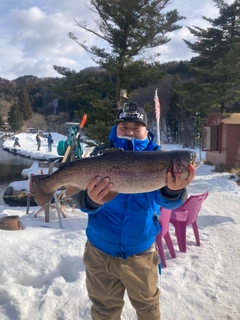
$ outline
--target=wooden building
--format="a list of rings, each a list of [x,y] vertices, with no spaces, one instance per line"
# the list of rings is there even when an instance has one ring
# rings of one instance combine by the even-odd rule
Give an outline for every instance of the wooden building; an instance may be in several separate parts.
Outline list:
[[[209,117],[203,127],[203,144],[203,148],[206,152],[206,161],[210,162],[215,165],[220,164],[225,164],[223,165],[234,167],[236,163],[238,148],[240,148],[240,113],[223,114],[219,113],[212,113]]]

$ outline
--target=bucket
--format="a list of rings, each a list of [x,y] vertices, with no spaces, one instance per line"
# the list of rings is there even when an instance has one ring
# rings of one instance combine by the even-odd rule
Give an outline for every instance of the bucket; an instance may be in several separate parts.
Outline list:
[[[15,215],[13,216],[7,216],[0,219],[0,229],[5,230],[22,230],[22,224],[19,218],[19,216]]]

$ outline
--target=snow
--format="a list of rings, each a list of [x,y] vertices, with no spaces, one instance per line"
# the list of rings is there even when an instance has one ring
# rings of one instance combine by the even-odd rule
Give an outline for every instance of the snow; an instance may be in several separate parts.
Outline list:
[[[55,209],[51,210],[50,223],[44,222],[44,212],[40,213],[35,219],[34,214],[41,207],[31,207],[27,216],[25,207],[10,207],[0,206],[0,218],[6,216],[19,215],[24,230],[14,231],[0,230],[0,255],[1,259],[0,270],[0,319],[43,320],[71,320],[75,319],[86,320],[91,319],[90,314],[91,303],[88,298],[85,283],[85,270],[83,262],[84,247],[86,239],[85,232],[88,217],[78,209],[69,207],[62,208],[67,216],[62,219],[63,230],[61,229]],[[188,189],[189,194],[198,194],[208,191],[209,195],[203,204],[198,219],[201,247],[196,246],[192,228],[188,226],[187,233],[187,253],[179,252],[173,229],[170,225],[170,233],[177,257],[173,260],[166,248],[165,252],[167,266],[159,277],[159,286],[161,290],[160,306],[163,320],[240,320],[240,314],[240,258],[239,254],[240,242],[240,188],[228,173],[217,173],[212,171],[214,167],[201,163],[196,172],[196,176]],[[21,135],[20,139],[21,151],[33,157],[45,152],[47,148],[43,141],[41,152],[36,152],[36,143],[30,135]],[[122,315],[122,320],[137,320],[135,312],[125,294],[125,304]],[[179,149],[180,146],[164,145],[163,150]],[[51,156],[56,155],[57,135],[54,139],[55,144]],[[30,170],[37,170],[36,166]]]

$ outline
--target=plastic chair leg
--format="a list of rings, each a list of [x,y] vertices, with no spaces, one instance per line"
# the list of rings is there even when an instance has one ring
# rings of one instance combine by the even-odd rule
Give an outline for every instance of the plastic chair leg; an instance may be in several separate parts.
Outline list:
[[[156,242],[159,255],[161,260],[161,264],[162,268],[166,268],[167,267],[166,264],[166,260],[164,254],[162,243],[162,238],[161,233],[157,235],[156,238]]]
[[[175,222],[175,227],[178,244],[179,250],[181,252],[186,252],[186,227],[187,227],[185,223],[184,222],[176,221]]]
[[[192,224],[192,226],[194,233],[196,241],[197,246],[200,246],[200,240],[198,228],[196,221]]]
[[[172,257],[172,258],[176,258],[176,254],[172,243],[171,237],[169,233],[168,231],[164,237],[166,243],[170,253]]]

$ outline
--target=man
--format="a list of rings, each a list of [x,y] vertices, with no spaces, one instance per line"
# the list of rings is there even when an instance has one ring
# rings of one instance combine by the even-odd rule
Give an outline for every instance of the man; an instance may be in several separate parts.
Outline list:
[[[38,132],[36,136],[37,146],[37,150],[40,151],[41,144],[41,140],[39,136],[39,134]]]
[[[189,166],[190,174],[186,180],[181,180],[181,173],[174,177],[169,171],[167,178],[167,186],[159,190],[151,192],[138,194],[119,194],[111,201],[111,190],[113,185],[108,177],[96,177],[90,182],[86,191],[82,191],[73,197],[76,204],[82,211],[88,213],[88,225],[86,231],[88,239],[84,256],[84,263],[86,267],[86,283],[89,297],[92,302],[91,314],[93,320],[115,320],[120,319],[124,301],[123,297],[126,289],[132,305],[135,309],[139,320],[160,320],[159,298],[160,292],[157,286],[159,257],[155,249],[155,238],[161,229],[158,218],[160,205],[169,209],[178,208],[187,198],[186,188],[194,177],[194,166]],[[114,125],[111,130],[107,147],[123,148],[125,150],[143,151],[160,150],[160,146],[156,145],[153,135],[147,128],[147,116],[143,109],[138,107],[136,103],[129,103],[124,110],[120,111]],[[91,155],[96,155],[102,147],[96,147]]]
[[[47,137],[48,145],[48,152],[52,152],[52,148],[53,140],[51,133],[49,133]]]

